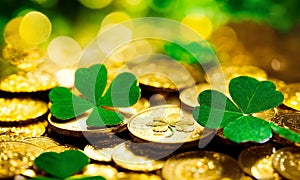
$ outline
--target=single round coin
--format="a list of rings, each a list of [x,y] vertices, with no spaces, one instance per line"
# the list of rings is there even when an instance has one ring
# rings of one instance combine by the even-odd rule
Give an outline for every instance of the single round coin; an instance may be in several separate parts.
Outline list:
[[[47,103],[43,101],[30,98],[0,98],[0,124],[6,124],[6,125],[19,123],[18,124],[22,123],[35,120],[40,117],[47,113],[48,109],[48,107]]]
[[[16,93],[46,91],[57,86],[57,82],[54,76],[51,74],[41,71],[35,71],[25,72],[21,71],[23,72],[18,72],[17,74],[13,74],[5,77],[0,80],[0,90],[2,91]]]
[[[159,106],[155,106],[144,110],[136,114],[130,118],[127,124],[128,129],[131,134],[136,137],[143,140],[153,142],[167,144],[181,144],[185,143],[194,142],[209,135],[210,134],[203,135],[204,128],[195,122],[191,114],[187,112],[181,110],[178,106],[174,105],[161,105]],[[173,116],[174,114],[179,116]]]
[[[47,137],[33,137],[29,138],[25,138],[22,142],[29,143],[37,146],[45,150],[46,149],[47,149],[54,146],[59,146],[60,144],[56,141],[54,139]]]
[[[123,168],[135,171],[151,171],[159,169],[161,169],[165,161],[161,160],[152,158],[147,156],[139,155],[130,150],[130,142],[126,142],[117,146],[115,150],[112,155],[112,158],[115,163],[119,166]]]
[[[1,142],[0,145],[0,179],[5,178],[11,178],[16,175],[20,174],[25,170],[32,166],[33,164],[34,159],[42,153],[43,149],[40,148],[31,144],[26,143],[22,142]]]
[[[115,133],[122,132],[126,129],[126,127],[124,123],[120,124],[116,126],[93,129],[91,129],[87,126],[86,121],[89,115],[90,114],[86,113],[76,118],[66,121],[61,121],[50,114],[48,116],[49,128],[55,132],[59,134],[68,136],[77,137],[92,137],[97,136],[98,138],[101,137],[105,137],[114,135]]]
[[[174,156],[168,159],[165,163],[162,170],[162,175],[164,179],[169,180],[173,180],[176,176],[176,180],[199,179],[239,179],[243,176],[243,172],[239,167],[237,162],[232,158],[224,154],[219,153],[210,151],[193,151],[189,152],[185,152]]]
[[[199,106],[199,102],[197,101],[198,97],[198,96],[202,91],[212,89],[218,90],[222,92],[226,92],[226,87],[225,85],[221,85],[217,87],[212,87],[210,84],[206,83],[201,83],[194,86],[192,86],[183,90],[180,94],[179,98],[181,101],[188,109],[193,110],[194,107]]]
[[[277,115],[273,118],[270,120],[279,126],[284,127],[286,127],[290,129],[299,133],[300,133],[300,113],[289,113],[285,114],[281,114]]]
[[[26,138],[34,137],[38,137],[43,135],[45,133],[47,124],[49,124],[45,121],[41,122],[39,122],[23,125],[25,126],[18,126],[4,127],[0,127],[0,142],[9,141],[20,141]]]
[[[288,84],[279,90],[284,94],[284,99],[283,104],[298,111],[300,111],[300,83],[291,83],[293,84]]]
[[[115,149],[115,146],[111,147],[99,148],[97,148],[91,145],[86,145],[84,149],[85,154],[90,158],[97,161],[108,162],[112,161],[112,155]]]
[[[284,177],[288,179],[299,179],[300,175],[300,148],[294,147],[286,147],[284,148],[283,148],[274,153],[273,159],[272,163],[275,170],[278,172]]]
[[[250,175],[258,179],[277,179],[280,177],[279,176],[275,171],[272,166],[272,154],[276,151],[276,147],[273,146],[269,144],[265,145],[257,146],[252,146],[243,150],[239,155],[238,160],[238,162],[243,171],[249,175]]]

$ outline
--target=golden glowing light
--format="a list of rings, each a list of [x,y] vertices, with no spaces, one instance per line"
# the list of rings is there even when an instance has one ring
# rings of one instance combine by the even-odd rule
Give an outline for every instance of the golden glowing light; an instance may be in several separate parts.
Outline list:
[[[47,40],[51,33],[52,28],[51,23],[47,16],[41,13],[36,11],[32,11],[32,12],[27,13],[20,22],[19,31],[21,38],[25,40],[25,42],[29,43],[30,44],[39,44]]]
[[[207,16],[200,14],[190,14],[183,18],[182,22],[185,26],[186,25],[191,28],[199,34],[202,38],[207,39],[211,33],[212,31],[212,24],[210,20]]]
[[[113,0],[79,0],[80,3],[84,6],[91,9],[100,9],[105,7],[109,5],[112,1]]]
[[[117,12],[113,12],[104,17],[103,21],[102,19],[101,27],[101,31],[102,31],[114,25],[128,21],[132,20],[131,19],[129,15],[125,13],[120,11],[115,11]],[[129,22],[128,24],[128,28],[132,29],[131,28]]]

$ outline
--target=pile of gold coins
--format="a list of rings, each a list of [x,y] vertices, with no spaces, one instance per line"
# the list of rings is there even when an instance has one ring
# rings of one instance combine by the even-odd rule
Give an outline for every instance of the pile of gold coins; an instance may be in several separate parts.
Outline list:
[[[42,63],[46,55],[39,47],[49,36],[51,25],[47,17],[38,12],[31,12],[8,23],[4,32],[7,45],[3,50],[3,57],[12,64],[19,68],[19,72],[0,79],[0,90],[2,95],[0,99],[0,179],[17,178],[27,179],[46,175],[36,168],[33,162],[35,158],[43,152],[60,152],[70,149],[75,149],[84,152],[91,160],[89,165],[73,177],[101,175],[108,180],[124,180],[128,179],[159,180],[221,179],[225,180],[234,179],[298,179],[300,175],[300,146],[276,135],[265,144],[249,143],[238,144],[231,142],[222,136],[222,132],[204,128],[195,121],[192,115],[192,110],[198,105],[197,98],[198,94],[207,89],[216,89],[228,94],[228,84],[231,79],[243,75],[251,76],[260,80],[271,80],[284,95],[285,99],[282,105],[269,111],[255,115],[294,131],[300,134],[300,83],[287,84],[283,81],[268,77],[267,73],[258,67],[247,65],[225,65],[220,68],[212,68],[204,74],[191,65],[174,63],[169,59],[148,60],[138,64],[132,64],[126,61],[131,56],[121,49],[110,57],[110,61],[106,61],[109,81],[113,80],[123,65],[137,76],[142,92],[142,96],[134,106],[127,108],[112,108],[125,116],[124,122],[116,126],[94,129],[87,126],[86,121],[88,113],[68,121],[58,121],[49,111],[50,104],[42,92],[47,92],[59,84],[54,75],[39,69],[38,65]],[[127,45],[135,49],[149,47],[146,40]],[[229,36],[234,36],[229,28],[223,26],[221,30]],[[67,62],[64,67],[71,66],[75,62]],[[61,43],[61,39],[56,39],[56,43]],[[39,27],[33,28],[31,23]]]

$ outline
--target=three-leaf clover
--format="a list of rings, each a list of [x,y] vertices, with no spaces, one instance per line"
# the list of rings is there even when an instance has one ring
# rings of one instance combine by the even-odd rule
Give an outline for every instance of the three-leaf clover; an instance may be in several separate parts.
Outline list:
[[[71,179],[75,179],[71,177],[71,176],[83,169],[89,162],[89,158],[82,152],[77,150],[67,150],[65,151],[60,153],[52,152],[45,152],[40,155],[34,160],[34,164],[41,170],[42,170],[47,173],[51,177],[43,177],[39,176],[32,179],[39,180],[50,180]],[[104,180],[106,179],[101,176],[93,176],[89,177],[83,177],[79,179],[83,180]],[[75,178],[78,179],[80,178]]]
[[[126,72],[119,74],[111,83],[105,93],[104,93],[107,83],[107,70],[103,64],[97,64],[87,68],[80,68],[75,73],[75,86],[82,96],[78,96],[72,93],[69,89],[62,87],[57,87],[51,90],[49,94],[49,98],[52,103],[50,110],[54,117],[63,120],[67,120],[78,116],[91,109],[92,110],[87,120],[87,126],[99,127],[109,125],[116,125],[121,123],[124,119],[123,115],[117,112],[105,109],[105,107],[128,107],[134,105],[138,100],[140,96],[140,89],[137,83],[137,79],[133,74]]]
[[[282,93],[276,90],[275,84],[270,81],[259,81],[251,77],[245,76],[241,76],[231,80],[229,86],[229,92],[233,102],[222,93],[215,90],[207,90],[200,93],[198,97],[199,106],[194,108],[193,115],[196,121],[203,126],[214,129],[223,128],[224,136],[235,142],[247,142],[245,141],[263,142],[272,136],[272,131],[270,123],[262,119],[252,116],[253,113],[264,111],[277,106],[281,104],[284,98]]]
[[[173,134],[173,129],[171,128],[175,128],[177,131],[186,132],[192,132],[194,129],[194,122],[193,120],[185,119],[181,114],[177,113],[172,113],[174,114],[171,114],[166,117],[157,117],[155,118],[151,121],[145,124],[148,126],[154,127],[152,129],[156,134],[160,135],[160,134],[165,132],[169,129],[172,133],[170,136],[174,135]]]

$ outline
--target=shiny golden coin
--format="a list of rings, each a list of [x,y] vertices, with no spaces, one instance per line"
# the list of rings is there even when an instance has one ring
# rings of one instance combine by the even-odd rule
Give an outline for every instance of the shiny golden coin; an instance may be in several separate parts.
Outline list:
[[[54,152],[59,153],[63,152],[67,150],[79,150],[78,148],[70,145],[59,145],[55,146],[52,146],[46,149],[45,148],[45,152]]]
[[[274,153],[273,159],[273,163],[272,163],[275,170],[281,174],[284,177],[288,179],[299,179],[300,175],[300,148],[294,147],[285,147],[287,148],[283,148]]]
[[[46,130],[47,122],[39,122],[35,123],[22,126],[8,127],[0,127],[0,142],[7,141],[20,141],[26,138],[33,137],[38,137],[44,134]]]
[[[83,175],[92,176],[101,176],[105,178],[107,180],[115,180],[119,179],[117,177],[118,173],[117,169],[109,165],[92,164],[88,164],[83,170]]]
[[[288,84],[279,90],[284,94],[284,99],[283,104],[298,111],[300,111],[300,83],[294,83],[292,84]]]
[[[44,101],[32,99],[33,98],[0,98],[0,123],[4,123],[6,124],[19,122],[23,122],[35,120],[43,115],[48,111],[48,107],[46,103]]]
[[[132,135],[143,140],[153,142],[167,144],[179,144],[191,142],[195,142],[201,138],[205,138],[206,136],[202,136],[203,130],[204,128],[195,122],[191,114],[181,110],[178,106],[174,105],[162,105],[149,108],[138,113],[130,118],[127,125],[128,129]],[[179,115],[177,119],[171,118],[174,114]]]
[[[22,142],[29,143],[39,147],[45,150],[46,149],[47,149],[54,146],[59,146],[60,144],[56,141],[54,139],[47,137],[33,137],[29,138],[25,138]]]
[[[291,114],[280,114],[271,119],[271,121],[280,126],[288,128],[299,133],[300,133],[300,113],[293,113]]]
[[[42,63],[43,61],[44,52],[42,49],[38,48],[33,48],[21,50],[14,47],[8,46],[6,46],[3,50],[2,52],[3,58],[16,67],[25,71],[30,71],[36,69],[38,65]]]
[[[162,176],[167,180],[173,180],[176,176],[176,180],[204,179],[239,179],[243,176],[243,172],[239,167],[237,162],[232,158],[224,154],[208,151],[194,151],[190,152],[187,152],[176,155],[167,160],[163,167],[162,172]]]
[[[112,158],[115,163],[119,166],[126,169],[137,171],[151,171],[159,169],[161,169],[165,161],[141,155],[139,155],[130,150],[130,144],[128,141],[117,146],[115,150],[112,155]]]
[[[251,114],[255,117],[257,117],[265,120],[269,122],[272,119],[277,115],[277,111],[275,108],[271,109],[270,109],[262,112],[256,113]]]
[[[26,42],[30,44],[39,44],[47,40],[51,33],[52,28],[51,23],[47,16],[46,16],[40,12],[34,11],[27,13],[22,19],[20,23],[19,30],[20,35],[22,39]]]
[[[42,149],[34,145],[22,142],[1,142],[0,145],[0,178],[11,178],[15,175],[19,174],[33,165],[33,162],[36,157],[42,153]]]
[[[130,173],[129,173],[122,172],[118,173],[118,180],[162,180],[162,178],[158,176],[153,174],[139,173],[130,172]]]
[[[227,92],[226,88],[228,88],[224,85],[220,85],[216,87],[212,87],[212,86],[206,83],[203,83],[199,84],[195,85],[197,86],[192,86],[188,88],[185,89],[181,92],[179,97],[181,101],[187,108],[192,109],[196,106],[199,106],[199,104],[197,100],[200,93],[205,90],[214,89],[223,92]]]
[[[97,148],[91,145],[86,145],[84,149],[85,154],[90,158],[94,160],[106,162],[108,162],[112,161],[112,155],[115,149],[115,146],[113,147]]]
[[[193,75],[190,73],[188,68],[184,65],[178,62],[171,59],[164,58],[157,56],[150,57],[141,59],[136,59],[136,61],[133,61],[126,64],[125,68],[129,71],[136,75],[138,78],[139,83],[144,85],[150,88],[168,92],[173,91],[187,87],[192,86],[190,85],[196,84],[196,80],[194,80]]]
[[[279,176],[275,171],[272,166],[272,155],[276,150],[275,146],[269,145],[263,145],[261,146],[253,146],[249,148],[244,149],[239,155],[238,160],[240,166],[244,172],[258,179],[279,179]]]
[[[57,86],[57,82],[54,77],[54,76],[48,73],[41,71],[32,71],[28,72],[18,72],[20,73],[10,75],[1,79],[0,82],[0,90],[3,91],[15,93],[29,92],[33,92],[44,91],[49,90],[54,87]]]
[[[102,137],[112,136],[116,133],[124,131],[126,128],[125,124],[123,123],[116,126],[100,128],[95,129],[91,129],[87,126],[86,121],[89,115],[89,113],[85,113],[79,117],[72,119],[68,121],[61,121],[50,114],[49,114],[48,118],[49,126],[50,129],[59,134],[68,136],[77,137],[91,137],[95,136],[99,138]]]
[[[243,65],[245,66],[229,66],[217,67],[209,69],[206,73],[205,80],[211,84],[229,84],[230,80],[236,77],[241,76],[249,76],[257,79],[261,81],[267,79],[267,73],[263,70],[257,67],[253,66]]]

